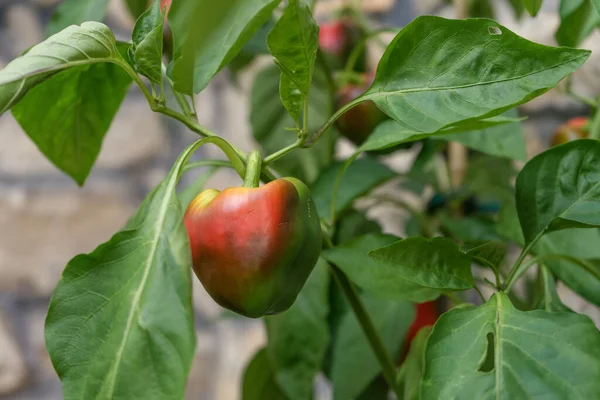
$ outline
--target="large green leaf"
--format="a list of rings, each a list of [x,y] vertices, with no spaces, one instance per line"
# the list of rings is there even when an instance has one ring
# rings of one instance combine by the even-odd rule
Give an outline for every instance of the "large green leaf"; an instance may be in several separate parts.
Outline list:
[[[390,235],[376,234],[369,234],[357,238],[352,241],[337,247],[324,250],[322,256],[347,274],[349,278],[363,290],[371,295],[389,299],[401,300],[407,300],[419,303],[435,299],[440,295],[439,291],[425,287],[415,283],[402,275],[395,269],[386,264],[380,264],[373,261],[368,255],[369,251],[389,245],[397,241],[396,237]]]
[[[480,131],[489,128],[502,125],[515,123],[520,120],[516,119],[499,116],[488,119],[473,121],[443,129],[437,132],[427,133],[417,132],[402,125],[393,120],[388,120],[379,124],[365,142],[360,146],[359,151],[367,151],[391,148],[399,144],[407,143],[430,138],[436,138],[443,139],[448,135],[452,135],[458,133],[474,131]]]
[[[289,399],[294,400],[305,400],[311,397],[315,377],[321,369],[326,350],[329,343],[329,329],[327,318],[329,311],[328,292],[330,277],[327,263],[321,258],[294,304],[290,309],[282,314],[265,318],[268,336],[268,343],[267,350],[275,375],[276,381]]]
[[[298,0],[290,0],[284,12],[267,37],[268,47],[282,73],[280,85],[280,94],[282,102],[294,120],[298,121],[304,100],[308,95],[311,81],[314,71],[318,47],[318,36],[319,28],[308,5]]]
[[[342,179],[336,196],[335,209],[336,215],[342,212],[351,206],[354,200],[363,195],[364,195],[377,186],[394,177],[395,173],[386,166],[371,158],[363,158],[355,161],[347,168]],[[344,164],[340,162],[336,162],[330,166],[320,174],[318,180],[312,185],[311,190],[312,196],[320,216],[323,218],[330,218],[334,187],[340,171]]]
[[[72,25],[78,25],[87,21],[103,21],[105,16],[109,0],[66,0],[61,2],[52,17],[46,29],[47,36],[52,35]]]
[[[160,0],[154,0],[154,3],[138,19],[133,31],[132,38],[133,43],[131,47],[132,58],[139,73],[147,77],[155,83],[161,84],[162,80],[163,31],[164,25],[164,12],[161,8],[160,4]]]
[[[297,140],[296,133],[285,129],[295,127],[293,119],[288,115],[279,98],[280,71],[273,65],[260,71],[257,75],[253,84],[251,95],[251,110],[250,119],[253,136],[260,144],[266,154],[275,152]],[[335,139],[333,132],[329,131],[316,144],[309,149],[302,149],[292,153],[274,163],[277,170],[286,175],[292,175],[302,180],[309,185],[316,179],[324,168],[330,164],[333,158]],[[309,96],[309,131],[313,131],[319,128],[333,113],[332,93],[328,84],[324,72],[320,69],[316,69]]]
[[[126,94],[132,78],[115,64],[104,63],[77,67],[62,72],[30,90],[26,96],[12,109],[12,113],[27,134],[35,143],[42,153],[60,169],[72,177],[79,185],[83,185],[100,151],[104,137]]]
[[[590,260],[595,258],[599,258],[600,238],[600,229],[571,229],[571,230],[552,232],[543,237],[533,249],[533,253],[540,256],[557,255],[566,256],[581,260]],[[546,258],[543,263],[551,269],[556,276],[574,291],[589,301],[600,306],[600,281],[579,265],[567,259],[550,258]]]
[[[241,400],[285,400],[286,398],[277,384],[275,380],[275,375],[273,369],[269,360],[266,348],[261,348],[254,356],[246,368],[243,379]]]
[[[12,107],[32,88],[59,72],[71,68],[85,65],[110,62],[115,63],[123,62],[119,54],[114,36],[108,27],[100,23],[92,22],[87,22],[79,26],[71,26],[30,49],[27,53],[8,64],[0,73],[0,115]]]
[[[374,84],[360,99],[373,101],[387,114],[412,132],[431,133],[461,122],[491,117],[500,114],[545,92],[554,86],[563,78],[581,66],[589,56],[590,51],[549,47],[533,43],[518,36],[495,21],[482,19],[451,20],[430,16],[424,16],[416,19],[404,28],[389,45],[379,64]]]
[[[347,313],[342,320],[333,350],[332,379],[335,400],[350,400],[356,398],[371,382],[380,373],[380,366],[354,313]],[[387,350],[394,358],[398,356],[405,335],[414,317],[414,304],[407,302],[385,300],[363,295],[364,305]]]
[[[537,15],[542,5],[542,0],[522,0],[524,1],[524,5],[530,15],[534,17]]]
[[[454,309],[442,315],[435,325],[427,343],[424,375],[422,383],[422,400],[431,400],[457,398],[486,400],[491,399],[591,399],[600,398],[600,340],[600,334],[589,317],[568,312],[548,312],[540,310],[525,312],[516,310],[504,293],[496,293],[482,306],[464,309]]]
[[[592,33],[592,31],[600,25],[600,15],[592,4],[592,0],[561,0],[560,4],[559,13],[561,20],[560,25],[555,35],[557,42],[562,45],[567,46],[576,47]]]
[[[473,287],[473,277],[471,273],[471,258],[460,251],[458,247],[450,239],[438,237],[430,239],[421,237],[410,237],[369,252],[370,258],[376,262],[381,269],[386,268],[391,278],[397,277],[425,287],[437,289],[464,290]]]
[[[516,160],[525,161],[527,157],[525,142],[520,122],[502,124],[479,130],[440,136],[440,139],[459,142],[465,146],[497,157],[504,157]],[[518,118],[518,114],[515,109],[504,114],[509,118]]]
[[[65,399],[117,398],[130,399],[164,399],[183,398],[187,378],[194,355],[195,337],[191,299],[191,259],[186,231],[183,225],[183,210],[175,192],[180,173],[190,154],[203,142],[199,141],[188,147],[177,160],[167,177],[144,202],[126,229],[118,233],[91,253],[77,256],[69,262],[53,295],[46,322],[46,345],[55,368],[62,381]]]
[[[131,79],[123,69],[127,64],[121,56],[115,39],[109,28],[98,22],[87,22],[79,26],[71,26],[30,49],[26,54],[14,60],[0,72],[0,114],[12,107],[14,116],[41,151],[59,168],[74,178],[82,186],[100,150],[102,141],[127,91]]]
[[[176,90],[183,93],[197,93],[204,89],[216,73],[220,70],[240,52],[244,45],[260,28],[269,19],[274,8],[279,4],[280,0],[197,0],[195,1],[174,1],[168,16],[170,26],[173,32],[174,42],[174,57],[169,67],[168,73],[173,81]]]
[[[578,140],[548,150],[529,161],[518,175],[516,183],[516,204],[520,222],[526,241],[530,243],[546,232],[568,228],[600,226],[600,142],[593,140]]]

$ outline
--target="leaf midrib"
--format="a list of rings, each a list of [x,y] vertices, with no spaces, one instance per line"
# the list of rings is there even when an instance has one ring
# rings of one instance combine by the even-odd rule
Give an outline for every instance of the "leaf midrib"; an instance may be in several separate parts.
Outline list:
[[[165,188],[167,194],[163,199],[159,211],[158,223],[155,229],[155,233],[152,242],[152,246],[148,257],[145,262],[144,273],[141,280],[132,302],[130,311],[120,346],[118,350],[113,365],[114,370],[109,382],[110,388],[109,392],[112,399],[116,380],[126,344],[129,337],[135,313],[138,308],[141,296],[145,288],[158,246],[161,234],[165,225],[166,216],[171,196],[168,194],[175,185],[179,174],[172,174],[171,178]]]
[[[415,93],[424,92],[432,92],[467,88],[471,87],[482,86],[522,79],[532,75],[542,73],[548,70],[552,69],[577,61],[582,58],[586,58],[590,55],[586,53],[558,64],[522,75],[514,77],[493,81],[478,82],[469,84],[443,87],[434,87],[436,88],[427,87],[407,89],[403,89],[390,91],[377,91],[363,95],[361,98],[365,100],[380,97],[386,97],[395,94]]]

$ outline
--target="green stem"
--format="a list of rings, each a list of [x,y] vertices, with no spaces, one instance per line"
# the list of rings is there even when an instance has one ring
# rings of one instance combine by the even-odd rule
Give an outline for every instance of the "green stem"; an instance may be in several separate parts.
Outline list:
[[[183,170],[183,173],[196,168],[210,166],[214,167],[233,168],[233,166],[230,162],[223,160],[200,160],[196,161],[187,163]]]
[[[473,287],[476,292],[477,292],[481,299],[483,303],[486,303],[486,300],[479,288],[474,284]]]
[[[337,266],[330,264],[332,275],[342,290],[356,317],[371,347],[377,358],[382,369],[382,372],[389,386],[399,398],[402,398],[399,388],[397,387],[395,375],[396,370],[392,359],[384,345],[382,340],[374,325],[372,320],[365,308],[356,290],[345,274]],[[333,245],[326,231],[323,231],[323,235],[324,247],[331,248]]]
[[[335,122],[339,118],[345,113],[352,108],[363,102],[368,100],[366,97],[360,96],[349,103],[345,105],[341,108],[321,126],[317,132],[304,144],[304,147],[310,147],[314,145],[319,139]]]
[[[302,139],[298,139],[295,143],[284,148],[266,157],[263,161],[265,165],[267,165],[279,159],[292,152],[296,149],[303,146]]]
[[[366,336],[368,341],[380,364],[384,376],[389,386],[394,392],[398,398],[402,398],[402,394],[396,384],[395,374],[396,370],[391,357],[386,349],[380,336],[376,329],[370,316],[366,310],[356,290],[343,272],[334,265],[331,265],[332,274],[342,290]]]
[[[349,56],[344,69],[344,74],[350,74],[353,72],[357,62],[366,45],[370,39],[377,36],[382,33],[392,32],[393,33],[397,33],[400,31],[398,29],[390,28],[380,28],[370,32],[364,37],[360,41],[353,49]]]
[[[536,242],[541,237],[541,233],[535,239],[522,249],[522,251],[519,257],[513,266],[504,284],[504,291],[508,291],[508,290],[514,283],[518,277],[517,275],[520,268],[528,253]]]
[[[245,174],[243,187],[248,188],[255,188],[259,186],[262,167],[262,156],[260,150],[253,150],[249,155]]]

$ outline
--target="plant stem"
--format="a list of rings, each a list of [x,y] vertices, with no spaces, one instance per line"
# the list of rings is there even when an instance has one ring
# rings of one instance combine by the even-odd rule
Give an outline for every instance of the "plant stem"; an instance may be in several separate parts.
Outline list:
[[[188,162],[184,168],[182,173],[185,173],[194,168],[210,166],[214,167],[233,168],[233,166],[230,162],[223,160],[198,160],[200,161]]]
[[[541,234],[539,236],[522,249],[522,251],[519,257],[513,266],[504,284],[504,291],[508,291],[508,290],[514,283],[517,278],[517,273],[521,265],[525,259],[528,253],[533,246],[537,241]]]
[[[481,291],[474,283],[473,287],[476,292],[477,292],[481,299],[483,303],[486,303],[486,300]]]
[[[370,32],[354,47],[349,56],[344,69],[344,74],[349,74],[353,72],[357,62],[368,41],[382,33],[398,33],[400,30],[393,28],[380,28]]]
[[[372,320],[365,308],[356,290],[345,274],[337,266],[330,264],[332,275],[342,290],[356,317],[371,347],[377,358],[382,369],[382,372],[389,386],[399,398],[403,398],[396,384],[395,374],[396,370],[393,362],[379,334],[375,328]],[[329,248],[334,247],[328,235],[330,234],[322,228],[324,247]]]
[[[303,145],[303,144],[300,138],[295,143],[277,151],[277,152],[273,153],[265,158],[263,161],[265,165],[267,165],[275,161],[292,152]]]
[[[253,150],[249,155],[245,174],[243,187],[248,188],[255,188],[259,186],[262,166],[262,156],[260,150]]]
[[[368,100],[366,97],[360,96],[352,101],[341,108],[322,125],[319,129],[304,145],[304,147],[310,147],[314,145],[319,139],[333,124],[340,117],[346,112],[352,108],[363,102]]]
[[[365,308],[356,290],[343,272],[334,265],[331,265],[331,270],[336,281],[342,290],[366,336],[369,343],[381,366],[383,374],[389,386],[400,399],[402,394],[397,387],[395,377],[396,370],[392,360],[382,341],[381,337],[375,328],[372,320]]]

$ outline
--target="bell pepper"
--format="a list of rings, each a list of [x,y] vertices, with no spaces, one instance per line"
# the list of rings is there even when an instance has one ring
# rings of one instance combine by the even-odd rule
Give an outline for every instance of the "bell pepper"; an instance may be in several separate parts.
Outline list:
[[[292,305],[316,263],[321,249],[321,228],[316,208],[305,184],[294,178],[282,178],[258,187],[261,161],[260,152],[253,152],[250,156],[243,187],[228,188],[220,192],[214,189],[209,189],[202,192],[191,202],[184,216],[184,222],[189,236],[194,272],[212,298],[223,307],[248,317],[255,318],[285,311]]]
[[[336,122],[336,126],[341,134],[358,146],[360,146],[369,136],[378,124],[388,117],[371,101],[365,101],[352,108],[342,115]],[[373,77],[364,73],[361,77],[362,81],[357,84],[347,84],[340,89],[337,98],[337,107],[341,108],[361,95],[369,88],[373,81]]]
[[[586,117],[576,117],[569,120],[564,124],[560,125],[556,130],[552,138],[551,145],[552,147],[562,144],[575,140],[587,138],[589,134],[589,119]]]

